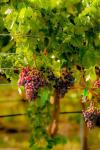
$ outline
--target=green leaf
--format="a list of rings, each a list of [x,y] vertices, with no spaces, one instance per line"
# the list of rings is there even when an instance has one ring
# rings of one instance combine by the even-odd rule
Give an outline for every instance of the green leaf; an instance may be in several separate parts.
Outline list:
[[[87,68],[85,74],[86,76],[86,80],[89,76],[89,80],[94,81],[96,80],[97,76],[96,77],[95,67],[93,66],[92,68],[91,66],[88,70]]]
[[[91,49],[93,50],[87,50],[83,57],[82,61],[83,65],[87,68],[94,66],[96,63],[96,61],[95,50]]]
[[[85,87],[83,96],[85,96],[86,97],[88,93],[88,88],[86,88]]]
[[[47,103],[45,102],[49,101],[50,97],[50,90],[47,88],[42,88],[44,89],[40,89],[38,94],[39,98],[37,100],[38,106],[42,107]]]
[[[67,138],[61,135],[57,135],[54,139],[55,139],[55,144],[66,144],[67,140]]]

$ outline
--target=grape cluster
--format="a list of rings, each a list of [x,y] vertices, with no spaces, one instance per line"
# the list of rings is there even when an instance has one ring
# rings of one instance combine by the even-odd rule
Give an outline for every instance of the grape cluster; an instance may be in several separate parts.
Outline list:
[[[71,73],[69,72],[62,72],[60,77],[58,78],[56,78],[54,87],[57,91],[60,97],[63,97],[67,91],[67,89],[71,87],[74,83],[74,79]]]
[[[54,89],[55,89],[59,96],[62,97],[64,96],[67,91],[67,89],[71,87],[74,83],[74,79],[71,73],[70,73],[66,71],[61,72],[61,76],[60,77],[56,77],[55,75],[50,68],[46,68],[46,70],[43,66],[41,69],[42,72],[46,74],[46,77],[49,85],[52,84]]]
[[[67,82],[66,82],[60,77],[61,78],[57,78],[55,81],[54,87],[61,98],[62,97],[63,97],[67,91],[68,87]]]
[[[61,73],[61,76],[60,77],[56,77],[55,75],[50,68],[47,68],[41,67],[39,70],[35,68],[31,69],[28,67],[24,67],[26,68],[23,68],[19,76],[18,84],[19,86],[23,86],[25,87],[26,95],[27,99],[32,100],[32,99],[36,99],[37,97],[38,92],[39,88],[47,85],[53,87],[56,91],[60,97],[63,97],[67,91],[67,89],[71,87],[73,85],[74,81],[74,79],[70,72]]]
[[[95,108],[92,107],[88,109],[85,111],[84,109],[82,112],[85,119],[86,124],[89,129],[95,128],[94,127],[96,124],[98,116],[98,110]]]
[[[39,88],[43,86],[44,86],[45,83],[42,75],[40,71],[35,68],[31,69],[27,67],[25,68],[23,68],[19,76],[19,78],[18,85],[21,86],[21,85],[25,87],[26,92],[26,96],[28,100],[31,100],[36,98],[38,93]]]
[[[95,81],[93,87],[98,88],[100,88],[100,79],[99,79]]]

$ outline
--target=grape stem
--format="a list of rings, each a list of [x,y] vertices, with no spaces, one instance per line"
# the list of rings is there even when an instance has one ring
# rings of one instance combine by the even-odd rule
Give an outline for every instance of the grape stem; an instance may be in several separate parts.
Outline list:
[[[34,65],[36,67],[37,67],[36,62],[36,55],[33,55]]]

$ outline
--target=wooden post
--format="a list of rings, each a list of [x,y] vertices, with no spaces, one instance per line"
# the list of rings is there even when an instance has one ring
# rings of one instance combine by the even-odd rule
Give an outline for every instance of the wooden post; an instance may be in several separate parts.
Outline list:
[[[54,106],[52,118],[52,122],[49,127],[49,135],[53,137],[57,134],[59,121],[60,105],[60,100],[59,95],[57,91],[55,91],[54,96],[54,105],[53,103]]]
[[[88,131],[85,123],[83,117],[82,118],[80,124],[80,132],[81,146],[81,150],[89,150],[88,147]]]

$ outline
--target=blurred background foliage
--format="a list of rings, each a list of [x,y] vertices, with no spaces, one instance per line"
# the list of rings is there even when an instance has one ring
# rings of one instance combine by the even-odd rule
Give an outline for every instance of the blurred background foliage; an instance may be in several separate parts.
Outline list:
[[[15,150],[29,150],[29,143],[30,127],[28,118],[25,114],[25,116],[21,116],[11,117],[0,118],[0,150],[4,150],[8,149]],[[82,123],[82,115],[77,113],[75,114],[70,113],[68,114],[60,115],[59,133],[62,135],[66,136],[67,142],[64,146],[60,144],[58,146],[54,147],[54,150],[66,150],[64,149],[73,150],[79,150],[81,149],[82,141],[82,130],[84,130],[81,123]],[[27,108],[27,101],[24,96],[24,92],[22,96],[19,96],[17,86],[0,86],[0,115],[11,114],[25,113]],[[74,111],[79,111],[81,110],[81,106],[79,102],[80,95],[82,94],[82,91],[74,89],[73,89],[67,93],[64,99],[61,100],[62,105],[61,106],[61,111],[73,112]],[[91,131],[88,131],[88,136],[87,140],[88,146],[90,150],[99,150],[100,146],[99,143],[100,139],[99,128],[96,128]]]

